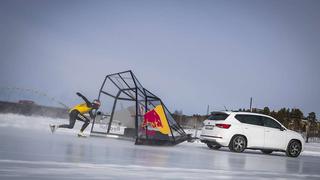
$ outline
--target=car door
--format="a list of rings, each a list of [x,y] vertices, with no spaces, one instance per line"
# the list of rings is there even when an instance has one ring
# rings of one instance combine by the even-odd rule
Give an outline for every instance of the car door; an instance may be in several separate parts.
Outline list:
[[[264,134],[265,132],[262,119],[261,120],[261,116],[251,115],[240,114],[235,116],[235,118],[239,120],[242,124],[241,125],[243,130],[243,134],[247,137],[247,147],[252,148],[263,148],[264,144]]]
[[[265,131],[265,143],[264,148],[269,149],[280,149],[285,150],[286,148],[286,131],[283,129],[281,124],[270,118],[266,117],[262,117],[264,125]]]

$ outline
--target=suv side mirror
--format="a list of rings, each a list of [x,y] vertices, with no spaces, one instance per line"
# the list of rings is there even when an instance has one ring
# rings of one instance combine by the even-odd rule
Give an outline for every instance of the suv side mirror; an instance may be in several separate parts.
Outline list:
[[[285,129],[282,125],[280,128],[280,131],[284,131]]]

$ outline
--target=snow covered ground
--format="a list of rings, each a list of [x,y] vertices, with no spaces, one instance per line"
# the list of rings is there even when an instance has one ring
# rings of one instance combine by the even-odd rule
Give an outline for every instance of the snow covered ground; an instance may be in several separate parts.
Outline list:
[[[10,114],[0,114],[0,179],[113,179],[230,179],[312,179],[320,179],[320,145],[315,143],[307,144],[304,152],[297,158],[290,158],[281,153],[274,153],[266,156],[258,151],[251,151],[247,150],[243,153],[232,153],[226,147],[219,150],[211,150],[201,143],[183,143],[173,147],[141,146],[137,146],[131,141],[108,138],[91,137],[85,138],[78,138],[76,134],[83,123],[77,122],[74,130],[60,129],[52,135],[48,127],[48,123],[66,123],[68,120],[39,117],[28,117]]]

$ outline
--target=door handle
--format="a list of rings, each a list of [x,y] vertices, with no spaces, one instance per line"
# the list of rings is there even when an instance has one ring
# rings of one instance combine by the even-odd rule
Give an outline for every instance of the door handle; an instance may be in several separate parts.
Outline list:
[[[268,130],[264,131],[267,132],[271,132]]]

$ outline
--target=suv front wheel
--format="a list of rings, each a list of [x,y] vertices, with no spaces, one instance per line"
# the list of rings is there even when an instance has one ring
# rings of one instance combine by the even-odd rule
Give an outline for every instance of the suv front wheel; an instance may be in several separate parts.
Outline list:
[[[234,152],[239,152],[239,153],[244,151],[246,147],[247,144],[246,139],[245,137],[240,135],[238,135],[234,136],[231,140],[229,145],[229,149]]]
[[[296,140],[293,140],[289,142],[286,152],[286,155],[290,157],[298,157],[301,152],[302,147],[300,142]]]

